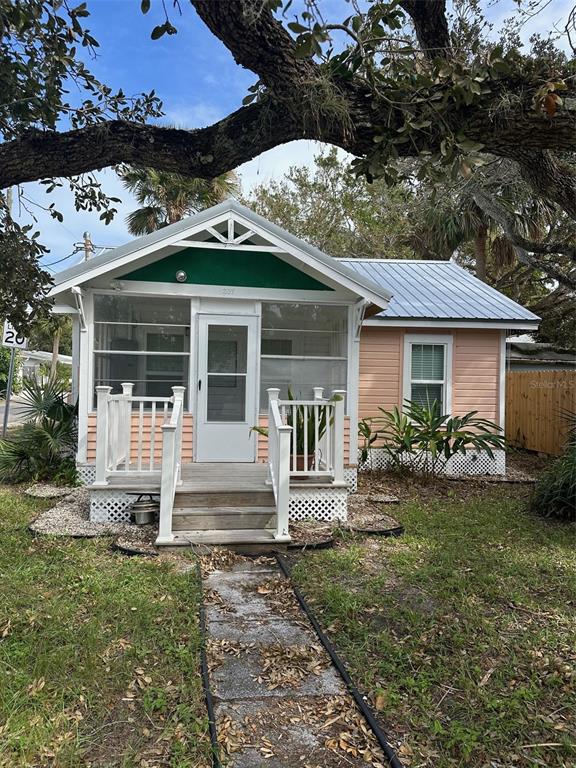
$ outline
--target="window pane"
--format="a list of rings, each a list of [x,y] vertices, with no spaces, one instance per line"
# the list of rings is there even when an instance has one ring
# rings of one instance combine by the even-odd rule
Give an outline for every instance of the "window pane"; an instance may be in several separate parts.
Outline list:
[[[132,323],[167,324],[190,325],[190,301],[185,299],[159,298],[155,296],[129,296],[125,294],[103,295],[95,294],[94,299],[94,321]]]
[[[246,389],[246,376],[226,376],[208,375],[207,412],[207,419],[211,422],[245,422]]]
[[[340,332],[312,330],[268,330],[263,328],[261,351],[262,355],[276,355],[318,357],[346,357],[346,350],[347,336],[346,332]]]
[[[412,355],[411,366],[411,376],[412,380],[444,380],[444,345],[418,344],[411,344]]]
[[[443,408],[443,384],[412,384],[411,393],[411,400],[419,405],[429,408],[436,400],[440,405],[441,411]]]
[[[95,323],[94,328],[94,349],[100,350],[150,351],[167,352],[189,352],[189,329],[185,327],[157,326],[119,324]]]
[[[346,333],[347,327],[347,308],[342,306],[290,303],[264,303],[262,307],[262,329],[287,329],[325,331],[340,333]]]
[[[134,396],[159,397],[167,397],[172,396],[172,386],[183,386],[188,387],[188,355],[140,355],[95,353],[94,358],[95,363],[94,380],[94,386],[104,385],[111,386],[113,393],[120,393],[122,382],[131,382],[135,384],[134,391]]]
[[[208,325],[208,372],[217,373],[245,373],[247,369],[247,350],[248,328],[243,326]]]
[[[324,388],[324,395],[329,397],[333,389],[346,389],[346,361],[272,359],[262,358],[261,363],[261,381],[260,404],[262,411],[268,410],[268,396],[266,390],[273,387],[280,388],[280,399],[287,399],[289,386],[295,398],[304,399],[313,399],[313,387],[319,386]]]

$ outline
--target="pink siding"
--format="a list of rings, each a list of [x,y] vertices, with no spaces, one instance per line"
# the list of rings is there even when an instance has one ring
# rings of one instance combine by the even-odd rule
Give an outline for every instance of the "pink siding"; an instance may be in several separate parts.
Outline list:
[[[401,406],[403,394],[403,361],[404,333],[453,335],[452,408],[453,414],[462,414],[471,410],[479,410],[482,417],[497,421],[499,410],[500,331],[495,330],[453,329],[415,329],[365,327],[362,331],[360,342],[359,418],[377,415],[379,406],[389,410],[395,405]]]
[[[472,410],[479,410],[479,416],[498,422],[499,412],[500,331],[459,329],[454,333],[453,354],[453,375],[452,410],[454,414],[459,415]]]
[[[191,414],[184,414],[182,444],[182,454],[183,462],[188,463],[193,460],[193,422]],[[96,455],[96,414],[92,413],[88,415],[87,446],[87,462],[94,462]],[[145,414],[143,421],[143,430],[144,444],[142,458],[144,463],[148,462],[150,453],[149,446],[151,423],[151,415]],[[157,415],[156,420],[154,461],[159,464],[161,457],[162,435],[161,426],[163,419],[163,415]],[[138,426],[138,414],[133,412],[132,417],[131,450],[131,458],[134,462],[137,458]]]
[[[386,409],[390,409],[401,401],[401,378],[403,351],[403,330],[399,328],[388,328],[366,327],[361,331],[360,346],[359,392],[358,410],[360,418],[376,415],[380,406]]]

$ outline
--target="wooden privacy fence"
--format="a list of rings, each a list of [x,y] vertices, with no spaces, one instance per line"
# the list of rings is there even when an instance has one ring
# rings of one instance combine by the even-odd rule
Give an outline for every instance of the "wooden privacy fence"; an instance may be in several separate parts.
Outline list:
[[[513,445],[548,454],[559,455],[564,451],[567,429],[567,425],[561,414],[566,411],[576,412],[576,371],[513,371],[506,374],[506,438]]]

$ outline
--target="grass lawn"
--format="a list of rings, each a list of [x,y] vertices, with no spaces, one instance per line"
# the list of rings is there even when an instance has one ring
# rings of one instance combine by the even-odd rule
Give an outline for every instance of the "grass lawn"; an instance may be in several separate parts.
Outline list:
[[[130,558],[110,551],[110,540],[75,540],[50,537],[33,538],[27,531],[27,523],[49,504],[0,487],[0,767],[11,766],[121,766],[189,768],[209,765],[205,710],[198,670],[199,632],[197,622],[198,586],[193,572],[184,573],[181,558]]]
[[[360,688],[371,697],[392,740],[403,742],[399,753],[405,765],[444,768],[469,765],[478,768],[514,768],[576,765],[576,529],[535,518],[528,513],[526,487],[443,481],[432,489],[398,482],[395,488],[403,500],[397,509],[389,510],[406,526],[406,534],[398,539],[344,537],[335,549],[302,555],[293,572],[350,668]],[[391,487],[389,479],[365,480],[381,490]]]

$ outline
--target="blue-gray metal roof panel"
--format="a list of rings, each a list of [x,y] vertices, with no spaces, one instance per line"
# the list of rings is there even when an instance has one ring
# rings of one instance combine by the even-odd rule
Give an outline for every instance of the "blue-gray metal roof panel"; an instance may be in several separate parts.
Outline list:
[[[392,293],[392,298],[386,310],[380,313],[377,317],[410,319],[492,321],[506,321],[539,322],[539,317],[477,278],[455,263],[447,261],[341,259],[343,263],[372,282],[384,287]]]

